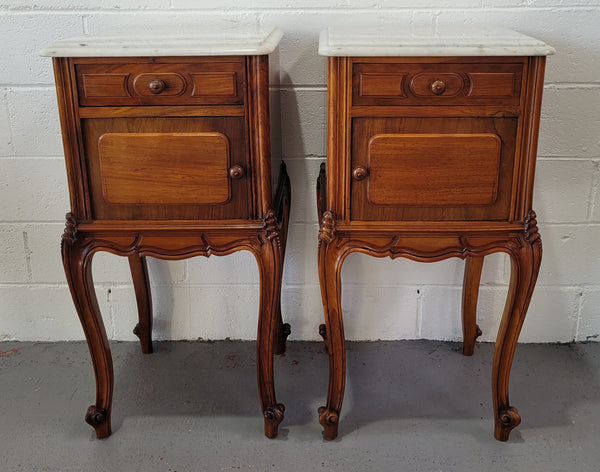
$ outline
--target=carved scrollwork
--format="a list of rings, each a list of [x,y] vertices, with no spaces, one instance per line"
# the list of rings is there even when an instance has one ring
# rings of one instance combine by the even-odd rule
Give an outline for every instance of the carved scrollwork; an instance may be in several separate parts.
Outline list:
[[[318,239],[319,239],[319,247],[323,241],[329,245],[333,240],[336,232],[335,225],[335,220],[332,211],[325,211],[323,215],[321,222]]]
[[[275,425],[278,425],[283,420],[284,416],[285,406],[282,404],[276,404],[276,405],[265,408],[263,414],[266,421]]]
[[[506,427],[513,428],[517,426],[521,422],[521,418],[516,408],[514,407],[510,407],[507,409],[499,412],[499,417],[502,424]]]
[[[95,405],[91,405],[86,412],[85,421],[93,427],[96,428],[103,424],[107,418],[107,413],[105,409],[99,408]]]
[[[280,238],[280,231],[275,211],[273,209],[269,209],[263,217],[263,227],[265,234],[266,239],[270,241],[275,239],[279,247],[281,243]]]
[[[541,247],[541,237],[538,229],[536,215],[535,211],[531,210],[527,215],[524,220],[523,225],[523,231],[525,240],[531,244],[538,243]]]
[[[77,227],[77,221],[73,213],[70,212],[66,214],[66,222],[64,231],[62,236],[62,240],[61,244],[66,243],[72,245],[77,241],[78,232]]]
[[[339,417],[338,413],[323,406],[318,409],[319,419],[320,424],[324,427],[331,425],[337,425],[339,421]]]

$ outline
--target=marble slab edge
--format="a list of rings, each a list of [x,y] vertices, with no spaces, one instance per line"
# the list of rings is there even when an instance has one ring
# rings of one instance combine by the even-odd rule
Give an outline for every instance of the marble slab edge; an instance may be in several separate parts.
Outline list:
[[[546,56],[557,53],[554,48],[539,40],[510,30],[504,31],[515,34],[515,40],[503,42],[499,41],[495,44],[488,38],[483,38],[479,42],[476,37],[454,38],[426,37],[412,37],[406,36],[405,44],[401,44],[402,36],[394,37],[395,44],[386,43],[375,31],[371,37],[364,33],[359,33],[349,41],[344,44],[344,38],[334,38],[335,42],[331,41],[330,29],[320,32],[318,53],[323,56],[340,57],[348,56],[363,57],[389,56],[410,57],[427,56],[431,57],[438,56]],[[360,38],[364,38],[362,44]]]
[[[126,57],[147,56],[151,57],[168,56],[231,56],[266,55],[272,53],[277,47],[283,35],[283,31],[278,28],[265,28],[259,32],[248,36],[220,34],[197,36],[191,35],[165,36],[158,33],[148,36],[125,34],[121,35],[115,34],[108,36],[86,36],[60,41],[41,51],[41,56],[52,57]]]

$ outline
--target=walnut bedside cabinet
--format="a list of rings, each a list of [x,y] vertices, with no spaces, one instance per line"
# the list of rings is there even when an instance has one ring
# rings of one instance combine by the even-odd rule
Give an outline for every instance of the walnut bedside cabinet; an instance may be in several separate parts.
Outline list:
[[[89,345],[96,379],[96,402],[87,410],[86,421],[95,428],[98,439],[111,435],[111,407],[113,391],[113,368],[109,345],[93,287],[92,258],[96,251],[108,251],[129,259],[140,319],[134,331],[140,339],[142,352],[152,353],[152,314],[146,256],[172,260],[196,256],[227,255],[244,249],[256,256],[260,277],[260,306],[258,318],[257,353],[258,384],[266,435],[275,438],[285,408],[275,400],[272,353],[283,353],[289,325],[281,323],[280,290],[289,211],[290,185],[284,164],[274,173],[270,154],[269,65],[283,33],[278,29],[213,29],[196,26],[190,35],[150,29],[145,35],[90,37],[60,42],[43,52],[53,58],[70,194],[71,207],[62,241],[62,255],[68,284]],[[276,192],[272,178],[279,175]]]
[[[436,31],[397,29],[328,29],[320,35],[319,53],[328,57],[328,160],[322,167],[317,187],[320,223],[319,242],[319,270],[326,325],[321,328],[329,354],[329,381],[327,405],[318,409],[326,440],[336,438],[345,385],[345,345],[341,305],[341,265],[349,253],[359,252],[378,257],[406,257],[416,261],[431,262],[453,257],[466,258],[462,311],[464,355],[471,355],[479,332],[475,315],[483,257],[498,251],[507,253],[513,265],[508,297],[497,337],[493,363],[492,386],[496,438],[504,442],[521,419],[508,397],[509,374],[515,348],[538,274],[542,250],[532,198],[545,59],[554,50],[542,42],[512,31],[493,27]]]

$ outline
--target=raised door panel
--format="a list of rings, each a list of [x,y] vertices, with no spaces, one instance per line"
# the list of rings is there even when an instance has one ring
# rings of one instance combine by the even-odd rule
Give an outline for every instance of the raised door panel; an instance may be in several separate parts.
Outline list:
[[[481,118],[354,118],[352,126],[352,165],[350,214],[352,220],[387,221],[450,221],[509,220],[515,153],[517,118]]]
[[[250,217],[251,174],[245,152],[244,117],[215,118],[211,117],[184,118],[97,118],[81,120],[88,179],[87,184],[93,219],[246,219]]]
[[[106,133],[101,136],[98,143],[99,159],[103,199],[110,204],[138,204],[142,205],[157,204],[226,204],[230,197],[230,180],[228,174],[230,163],[229,141],[224,134],[214,133]]]
[[[367,197],[371,205],[410,206],[422,205],[435,206],[464,205],[492,205],[497,197],[501,143],[497,135],[489,133],[457,134],[383,134],[372,136],[367,149],[368,180]]]

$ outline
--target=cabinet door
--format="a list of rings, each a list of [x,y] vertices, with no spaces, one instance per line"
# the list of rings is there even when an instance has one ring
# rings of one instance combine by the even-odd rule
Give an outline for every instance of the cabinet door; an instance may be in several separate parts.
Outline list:
[[[88,176],[88,186],[93,219],[245,219],[249,217],[249,182],[244,140],[244,119],[239,117],[216,118],[139,118],[83,119],[82,126]]]
[[[357,118],[353,120],[351,203],[351,220],[430,220],[447,221],[456,220],[509,220],[515,153],[517,118]]]

